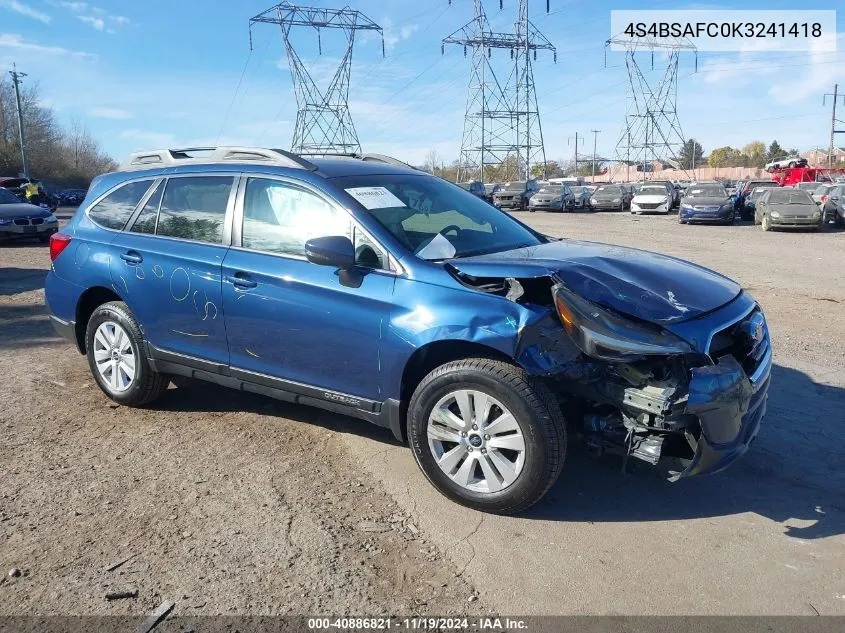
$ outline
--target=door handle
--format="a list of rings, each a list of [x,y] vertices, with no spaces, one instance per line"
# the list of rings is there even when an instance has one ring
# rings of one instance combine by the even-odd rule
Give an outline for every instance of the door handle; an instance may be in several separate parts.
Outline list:
[[[121,259],[122,259],[128,264],[134,265],[139,264],[143,261],[143,257],[135,251],[129,251],[120,255]]]
[[[245,273],[236,273],[235,275],[227,276],[225,280],[231,283],[236,287],[243,289],[249,289],[257,287],[257,282],[248,277]]]

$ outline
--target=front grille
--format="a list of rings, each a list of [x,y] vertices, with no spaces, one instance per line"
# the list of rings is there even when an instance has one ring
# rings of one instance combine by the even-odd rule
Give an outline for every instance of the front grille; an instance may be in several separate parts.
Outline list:
[[[742,367],[748,376],[752,376],[766,356],[770,346],[768,328],[764,317],[760,309],[756,309],[739,321],[717,332],[712,338],[708,353],[713,360],[729,355],[733,356]]]
[[[31,220],[31,224],[34,225],[40,225],[44,223],[44,219],[42,218],[36,218]]]
[[[26,226],[30,224],[29,220],[27,219],[15,219],[13,224],[20,226]]]
[[[635,203],[642,209],[656,209],[664,204],[665,203],[659,202],[657,203]]]

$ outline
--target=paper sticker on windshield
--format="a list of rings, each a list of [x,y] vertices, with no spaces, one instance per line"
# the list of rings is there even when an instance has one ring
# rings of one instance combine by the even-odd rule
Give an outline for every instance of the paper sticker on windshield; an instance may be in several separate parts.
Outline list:
[[[396,207],[403,208],[407,206],[397,197],[384,187],[357,187],[346,189],[346,192],[358,201],[367,209],[376,209]]]

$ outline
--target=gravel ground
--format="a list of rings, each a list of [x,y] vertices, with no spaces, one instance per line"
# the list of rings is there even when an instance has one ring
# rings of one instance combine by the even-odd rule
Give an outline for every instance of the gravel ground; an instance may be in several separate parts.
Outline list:
[[[205,387],[171,390],[149,410],[133,410],[111,404],[95,385],[84,358],[55,336],[44,311],[43,279],[50,260],[43,244],[23,242],[0,245],[0,366],[3,405],[0,411],[0,571],[0,614],[135,614],[150,611],[164,600],[176,601],[174,615],[225,614],[347,614],[486,613],[483,603],[444,553],[429,543],[414,522],[359,466],[359,458],[343,447],[342,435],[356,432],[372,439],[374,454],[395,445],[388,433],[348,419],[259,397]],[[137,588],[137,598],[106,601],[108,591]],[[130,559],[110,572],[106,567]]]
[[[740,280],[766,309],[775,343],[775,388],[762,437],[736,471],[746,481],[765,482],[767,492],[748,508],[738,491],[729,494],[744,512],[715,508],[722,525],[676,508],[684,492],[666,492],[647,475],[615,480],[617,464],[591,466],[601,483],[632,494],[644,489],[666,496],[653,507],[657,521],[681,525],[688,557],[715,530],[725,533],[720,586],[702,587],[684,578],[689,566],[670,535],[651,541],[648,558],[662,561],[674,583],[649,577],[652,590],[647,599],[625,589],[640,560],[619,555],[640,546],[642,530],[659,531],[645,507],[626,515],[627,502],[618,503],[612,520],[583,507],[572,516],[560,516],[554,505],[583,492],[571,474],[585,459],[576,452],[549,501],[526,518],[487,520],[432,493],[413,466],[411,455],[395,444],[388,433],[339,416],[253,396],[204,387],[171,390],[149,410],[132,410],[110,404],[92,381],[84,358],[55,337],[44,312],[42,284],[49,263],[46,248],[36,243],[0,244],[0,372],[4,405],[0,411],[0,570],[0,614],[131,614],[147,612],[164,600],[176,601],[175,614],[382,614],[486,612],[581,613],[745,612],[716,599],[726,590],[742,595],[745,578],[730,567],[734,558],[776,556],[780,546],[770,532],[749,528],[749,517],[773,521],[814,544],[812,575],[785,578],[752,565],[754,591],[768,592],[769,600],[748,607],[748,613],[796,612],[780,597],[785,591],[822,612],[845,613],[843,533],[845,366],[844,286],[845,232],[832,228],[822,233],[763,233],[757,226],[687,227],[670,218],[616,214],[521,214],[517,216],[548,233],[637,246],[690,259]],[[583,540],[584,564],[590,559],[590,544],[601,547],[595,567],[562,566],[557,561],[556,528]],[[138,598],[106,601],[107,590],[138,588]],[[631,544],[616,532],[597,533],[602,520],[633,534]],[[808,518],[798,500],[817,508],[817,516]],[[22,573],[13,579],[5,574],[13,567]],[[129,559],[111,572],[105,567]]]

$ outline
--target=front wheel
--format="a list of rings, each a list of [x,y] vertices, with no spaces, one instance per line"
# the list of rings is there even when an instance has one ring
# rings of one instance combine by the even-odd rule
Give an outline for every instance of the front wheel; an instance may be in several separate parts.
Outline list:
[[[458,503],[482,511],[500,514],[513,514],[526,509],[541,499],[557,478],[563,465],[567,441],[566,430],[559,406],[548,388],[516,366],[484,358],[472,358],[444,364],[427,375],[415,390],[408,407],[408,437],[415,459],[428,480],[445,496]]]
[[[768,215],[764,214],[761,220],[761,224],[762,230],[767,232],[771,230],[771,225],[770,220]]]
[[[129,406],[140,406],[151,402],[160,396],[168,386],[168,377],[152,371],[149,364],[140,327],[125,302],[115,301],[103,304],[94,311],[88,322],[86,333],[86,346],[88,362],[93,376],[101,390],[114,401]]]

